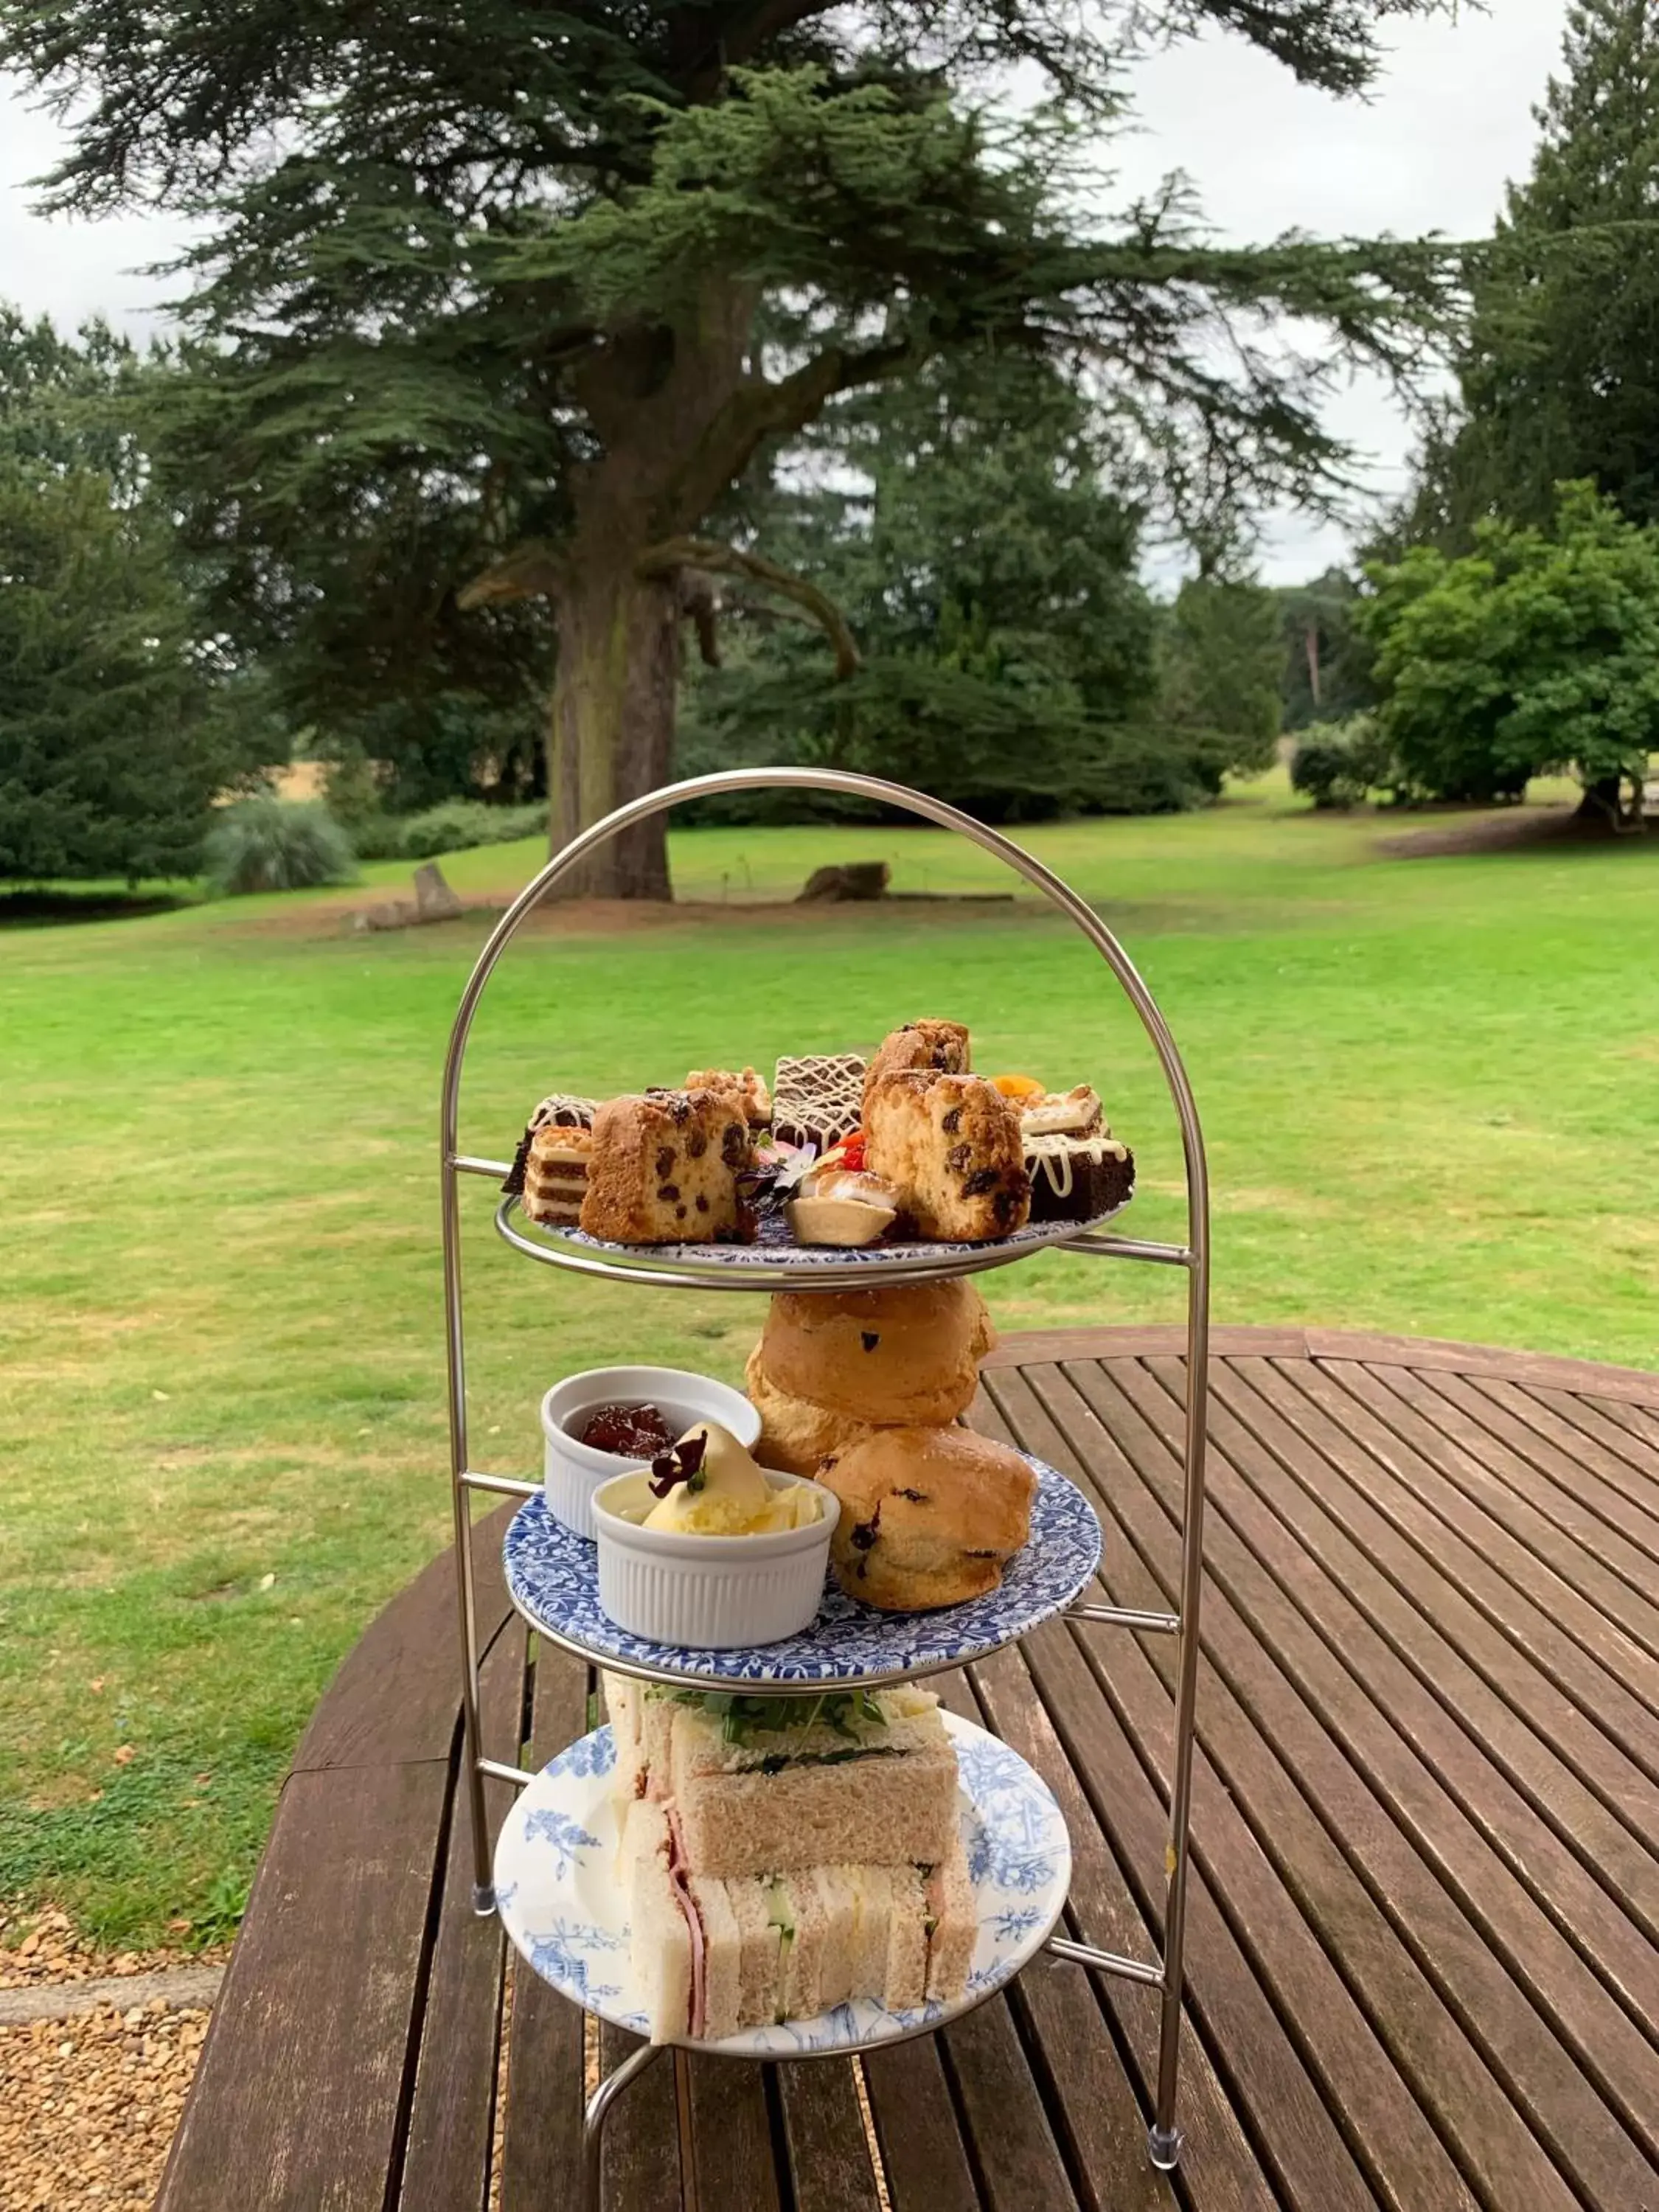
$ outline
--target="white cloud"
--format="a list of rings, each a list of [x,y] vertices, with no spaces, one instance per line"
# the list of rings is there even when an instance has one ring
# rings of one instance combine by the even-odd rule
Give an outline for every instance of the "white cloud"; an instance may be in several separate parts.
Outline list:
[[[1135,74],[1140,129],[1121,143],[1117,165],[1121,186],[1137,193],[1177,167],[1193,177],[1209,216],[1229,239],[1258,241],[1294,227],[1318,234],[1480,235],[1489,226],[1506,180],[1526,173],[1535,132],[1531,113],[1559,54],[1565,0],[1498,0],[1488,14],[1393,27],[1389,72],[1370,102],[1338,101],[1297,85],[1280,67],[1237,40],[1213,36],[1149,58]],[[167,282],[141,272],[178,252],[188,234],[179,218],[159,213],[90,222],[46,221],[31,212],[29,183],[61,155],[63,135],[18,93],[0,90],[0,295],[70,326],[96,310],[138,337],[161,326]],[[1386,388],[1370,382],[1342,392],[1330,408],[1332,423],[1370,458],[1371,482],[1384,493],[1401,483],[1410,435]],[[1307,574],[1343,551],[1341,532],[1289,512],[1273,517],[1263,566],[1275,580]]]

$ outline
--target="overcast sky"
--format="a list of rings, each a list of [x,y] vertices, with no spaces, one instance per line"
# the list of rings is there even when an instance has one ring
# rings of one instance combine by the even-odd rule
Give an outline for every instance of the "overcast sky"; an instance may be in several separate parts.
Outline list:
[[[1261,240],[1291,227],[1334,234],[1480,234],[1500,204],[1504,181],[1527,173],[1534,134],[1532,111],[1558,58],[1566,0],[1491,0],[1490,12],[1447,22],[1401,24],[1389,33],[1395,52],[1386,79],[1368,106],[1298,88],[1282,69],[1234,39],[1210,38],[1147,61],[1136,77],[1141,129],[1120,147],[1117,168],[1127,197],[1178,167],[1194,179],[1208,215],[1230,238]],[[61,147],[56,128],[18,98],[0,91],[0,295],[70,325],[97,309],[138,335],[157,326],[167,284],[140,271],[175,250],[183,234],[171,218],[129,216],[93,223],[46,222],[31,213],[28,180],[50,166]],[[1384,492],[1399,485],[1411,437],[1385,390],[1361,386],[1342,394],[1331,408],[1333,423],[1370,457],[1373,483]],[[1272,519],[1264,546],[1264,572],[1273,581],[1310,575],[1343,550],[1342,533],[1289,513]]]

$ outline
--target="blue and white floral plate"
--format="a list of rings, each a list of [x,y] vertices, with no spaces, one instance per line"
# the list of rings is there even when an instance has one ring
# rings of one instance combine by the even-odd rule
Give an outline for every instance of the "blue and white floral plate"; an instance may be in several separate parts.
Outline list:
[[[811,2051],[854,2051],[938,2027],[969,2010],[1018,1973],[1040,1949],[1061,1916],[1071,1878],[1071,1850],[1063,1818],[1046,1784],[1018,1753],[981,1729],[946,1712],[944,1717],[959,1759],[959,1814],[980,1928],[964,1994],[954,2002],[893,2013],[870,2000],[857,2000],[811,2019],[768,2026],[690,2047],[733,2056],[774,2058]],[[631,1983],[625,1895],[617,1878],[622,1802],[612,1792],[615,1741],[607,1724],[569,1746],[525,1788],[505,1820],[495,1853],[495,1879],[500,1917],[514,1944],[535,1972],[572,2002],[624,2028],[643,2034],[647,2023]]]
[[[1024,1454],[1037,1479],[1028,1543],[1007,1565],[1000,1588],[960,1605],[925,1613],[887,1614],[856,1602],[829,1579],[815,1623],[798,1635],[767,1645],[720,1650],[659,1644],[620,1630],[603,1612],[599,1597],[596,1547],[555,1522],[541,1494],[526,1502],[509,1524],[502,1549],[507,1588],[516,1607],[537,1629],[602,1663],[677,1680],[762,1688],[796,1683],[875,1683],[957,1666],[1016,1640],[1073,1601],[1098,1569],[1102,1541],[1099,1523],[1089,1502],[1066,1476]]]
[[[755,1243],[635,1245],[597,1239],[579,1230],[536,1224],[523,1215],[517,1198],[504,1199],[495,1212],[498,1231],[508,1243],[539,1259],[596,1272],[622,1270],[635,1279],[647,1277],[702,1287],[753,1290],[787,1287],[809,1276],[815,1289],[869,1287],[884,1279],[929,1279],[986,1270],[1097,1231],[1133,1201],[1133,1192],[1119,1206],[1085,1221],[1066,1220],[1031,1223],[1004,1237],[976,1243],[909,1242],[852,1249],[798,1245],[781,1217],[763,1217]]]

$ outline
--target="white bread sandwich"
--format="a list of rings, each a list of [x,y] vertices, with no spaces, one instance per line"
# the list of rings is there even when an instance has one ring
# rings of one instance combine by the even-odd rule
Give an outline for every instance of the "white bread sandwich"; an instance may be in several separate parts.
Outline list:
[[[617,1789],[623,1797],[646,1796],[672,1803],[686,1866],[702,1876],[758,1876],[838,1864],[910,1866],[943,1863],[957,1829],[956,1756],[932,1693],[915,1687],[756,1697],[635,1684],[606,1674],[604,1685],[617,1744]]]
[[[749,2027],[815,2016],[854,1997],[867,1997],[894,2011],[917,2009],[927,1998],[949,2002],[963,1990],[976,1934],[972,1896],[959,1831],[945,1861],[933,1866],[823,1866],[787,1874],[725,1879],[689,1874],[672,1808],[640,1798],[627,1809],[623,1860],[629,1897],[631,1967],[653,2041],[721,2039]]]

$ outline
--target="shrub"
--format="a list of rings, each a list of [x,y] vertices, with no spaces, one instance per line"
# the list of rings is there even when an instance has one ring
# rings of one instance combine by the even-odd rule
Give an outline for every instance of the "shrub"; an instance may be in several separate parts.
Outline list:
[[[1401,796],[1403,778],[1388,738],[1376,718],[1361,713],[1344,722],[1309,725],[1297,742],[1291,763],[1291,787],[1311,797],[1316,809],[1341,809],[1361,804],[1371,790],[1386,789]]]
[[[548,810],[544,802],[514,807],[491,805],[477,801],[454,800],[403,820],[398,851],[404,856],[421,861],[447,853],[490,844],[514,842],[547,832]]]
[[[351,845],[345,834],[321,805],[260,798],[241,802],[223,811],[210,831],[204,845],[205,872],[216,890],[233,895],[297,889],[349,881],[356,873]]]

